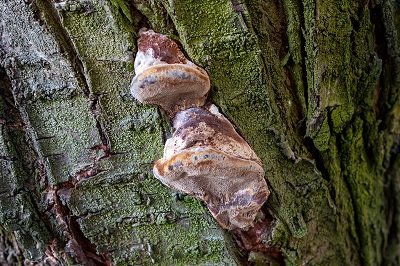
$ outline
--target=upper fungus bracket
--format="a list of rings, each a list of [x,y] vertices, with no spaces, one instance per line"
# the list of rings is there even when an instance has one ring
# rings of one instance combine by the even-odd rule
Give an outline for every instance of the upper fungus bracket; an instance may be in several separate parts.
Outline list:
[[[210,81],[206,71],[197,66],[186,58],[180,49],[176,42],[164,35],[151,31],[141,31],[138,43],[138,51],[136,56],[134,65],[136,74],[131,84],[131,92],[134,97],[141,102],[159,105],[169,114],[172,116],[178,111],[193,106],[200,106],[204,105],[208,91],[210,90]]]
[[[265,179],[261,161],[247,143],[235,130],[231,123],[220,113],[215,105],[204,106],[210,86],[210,81],[206,71],[189,61],[184,55],[175,42],[164,35],[150,31],[141,31],[138,43],[138,51],[135,61],[135,70],[136,74],[131,85],[131,92],[134,97],[141,102],[159,105],[173,118],[174,134],[165,143],[163,158],[155,163],[153,171],[155,176],[166,185],[170,187],[186,193],[204,201],[211,213],[222,227],[228,229],[246,229],[252,226],[258,212],[267,199],[269,192]]]

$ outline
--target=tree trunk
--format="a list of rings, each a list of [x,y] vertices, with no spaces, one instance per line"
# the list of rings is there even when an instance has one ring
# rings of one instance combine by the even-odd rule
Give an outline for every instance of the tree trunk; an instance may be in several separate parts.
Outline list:
[[[261,0],[153,0],[2,0],[0,4],[0,131],[0,158],[2,182],[0,188],[0,261],[2,265],[40,263],[52,265],[240,265],[400,265],[400,32],[400,5],[399,1]],[[207,70],[213,83],[210,98],[230,120],[262,160],[271,194],[263,209],[257,230],[228,232],[221,229],[201,202],[163,186],[151,173],[154,160],[161,158],[164,142],[172,134],[169,120],[159,108],[135,102],[129,91],[138,33],[143,26],[177,39],[190,59]]]

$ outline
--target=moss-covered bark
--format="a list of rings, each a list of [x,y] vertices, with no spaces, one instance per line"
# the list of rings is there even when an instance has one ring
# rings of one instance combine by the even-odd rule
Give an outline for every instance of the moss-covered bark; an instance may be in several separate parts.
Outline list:
[[[6,232],[0,244],[6,246],[9,258],[0,261],[17,262],[40,261],[55,264],[176,265],[288,264],[333,265],[400,265],[400,214],[399,209],[400,159],[400,53],[399,49],[400,7],[396,1],[333,1],[157,0],[153,1],[131,0],[69,0],[64,2],[45,0],[6,0],[1,3],[0,82],[2,100],[0,104],[0,156],[2,184],[0,194],[0,221]],[[271,194],[263,211],[268,218],[263,235],[250,237],[257,249],[244,245],[243,233],[223,232],[200,202],[162,186],[151,174],[152,162],[161,157],[164,142],[171,130],[165,115],[155,107],[139,104],[130,96],[128,87],[132,77],[137,33],[144,26],[176,38],[192,61],[208,70],[212,83],[211,99],[233,123],[263,161]]]

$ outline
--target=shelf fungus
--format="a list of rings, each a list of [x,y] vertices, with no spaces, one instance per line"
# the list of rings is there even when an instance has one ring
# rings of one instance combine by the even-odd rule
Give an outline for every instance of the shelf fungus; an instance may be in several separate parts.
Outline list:
[[[178,111],[191,106],[199,106],[204,105],[207,93],[210,88],[210,81],[206,71],[196,65],[187,59],[180,49],[176,42],[161,34],[158,34],[151,30],[147,31],[141,31],[138,43],[138,51],[136,55],[134,66],[136,74],[131,84],[131,92],[134,97],[141,102],[159,105],[171,115],[175,114]]]
[[[139,51],[135,61],[135,67],[136,75],[133,80],[131,90],[134,97],[142,102],[160,105],[164,109],[173,117],[174,134],[166,141],[163,158],[155,162],[153,171],[156,177],[163,183],[172,188],[186,193],[204,201],[213,216],[224,229],[246,229],[252,226],[259,210],[267,199],[269,192],[265,179],[261,161],[247,143],[235,130],[231,123],[220,113],[215,105],[205,103],[207,93],[210,87],[209,79],[206,72],[186,59],[175,42],[163,35],[148,31],[142,32],[139,41]]]

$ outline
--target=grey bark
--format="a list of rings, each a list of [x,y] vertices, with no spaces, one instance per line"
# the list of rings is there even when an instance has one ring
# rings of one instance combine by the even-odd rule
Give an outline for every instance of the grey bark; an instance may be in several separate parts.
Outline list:
[[[2,181],[0,187],[0,260],[1,264],[90,265],[280,265],[396,265],[400,264],[400,180],[400,52],[399,48],[400,4],[396,1],[247,1],[207,0],[203,1],[79,0],[58,1],[42,0],[3,0],[0,4],[0,160]],[[190,59],[207,70],[213,84],[209,100],[217,104],[263,161],[266,177],[271,193],[254,230],[229,232],[221,229],[200,202],[164,187],[151,173],[153,161],[161,157],[164,142],[172,133],[165,113],[155,107],[139,104],[129,94],[129,84],[132,78],[137,34],[141,27],[148,27],[177,39]]]

